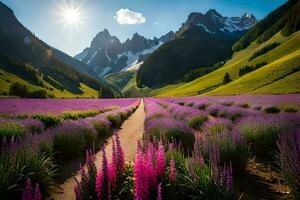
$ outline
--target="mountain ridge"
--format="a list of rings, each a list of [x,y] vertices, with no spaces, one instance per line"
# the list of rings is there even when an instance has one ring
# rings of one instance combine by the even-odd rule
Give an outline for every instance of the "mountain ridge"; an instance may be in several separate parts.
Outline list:
[[[133,36],[122,43],[120,41],[116,36],[111,35],[106,28],[95,36],[92,41],[90,47],[85,48],[82,52],[74,56],[77,59],[85,63],[100,77],[113,73],[121,71],[133,65],[143,61],[151,53],[161,45],[161,44],[173,39],[175,34],[171,31],[164,35],[159,38],[148,39],[135,32]]]
[[[245,15],[241,17],[236,17],[230,18],[230,20],[235,19],[235,27],[234,31],[225,30],[226,23],[232,25],[233,23],[227,23],[229,17],[224,17],[215,10],[211,9],[205,14],[193,12],[189,15],[186,20],[175,34],[176,38],[162,45],[144,61],[137,74],[137,85],[140,87],[158,87],[161,85],[177,82],[188,72],[199,67],[203,67],[210,66],[218,62],[228,58],[233,54],[232,45],[251,27],[256,23],[256,18],[252,15]],[[237,27],[240,22],[241,26]]]
[[[229,34],[232,33],[236,33],[231,36],[236,37],[238,37],[250,28],[257,23],[257,20],[253,14],[249,14],[245,13],[240,17],[225,17],[223,16],[214,9],[210,9],[204,14],[198,12],[194,12],[189,15],[185,23],[183,23],[177,34],[180,34],[192,26],[202,26],[206,31],[211,33],[216,34],[219,32],[224,32]]]

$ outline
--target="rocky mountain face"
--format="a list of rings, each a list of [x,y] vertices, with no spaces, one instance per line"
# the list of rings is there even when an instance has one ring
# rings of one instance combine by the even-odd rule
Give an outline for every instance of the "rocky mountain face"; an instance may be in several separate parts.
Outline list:
[[[214,9],[209,9],[205,14],[199,13],[191,13],[188,17],[187,21],[186,22],[182,24],[182,26],[178,32],[177,35],[182,33],[186,30],[194,26],[198,26],[202,28],[209,33],[214,34],[224,34],[224,33],[230,36],[237,37],[241,36],[244,33],[257,23],[257,19],[253,15],[249,14],[245,14],[240,17],[225,17],[223,16]]]
[[[83,50],[83,52],[74,57],[85,63],[100,77],[123,70],[133,65],[143,61],[154,51],[160,46],[164,43],[174,39],[175,35],[174,32],[170,32],[163,36],[159,38],[147,39],[136,32],[131,39],[127,39],[124,43],[121,43],[119,39],[115,36],[111,36],[107,29],[97,34],[95,38],[92,41],[90,47]]]
[[[249,29],[256,24],[257,20],[253,15],[245,14],[240,17],[224,17],[215,10],[211,9],[204,14],[198,13],[191,13],[181,27],[175,34],[175,39],[161,46],[145,60],[143,64],[139,69],[137,75],[137,85],[143,87],[143,86],[154,87],[161,85],[180,81],[184,75],[190,71],[200,67],[206,67],[211,66],[218,62],[225,60],[232,55],[232,45]]]

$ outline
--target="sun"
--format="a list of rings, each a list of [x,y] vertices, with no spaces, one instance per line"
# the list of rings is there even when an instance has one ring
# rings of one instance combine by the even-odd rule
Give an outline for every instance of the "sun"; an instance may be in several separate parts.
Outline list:
[[[72,1],[67,4],[64,0],[63,3],[59,5],[57,3],[56,8],[57,6],[56,13],[58,14],[59,18],[59,22],[62,23],[64,28],[76,29],[80,28],[79,27],[83,22],[84,16],[83,11],[81,7],[81,5],[75,6],[73,2]]]
[[[77,9],[71,8],[69,9],[65,9],[62,14],[63,14],[63,20],[67,23],[71,25],[75,25],[79,23],[80,23],[80,13]]]

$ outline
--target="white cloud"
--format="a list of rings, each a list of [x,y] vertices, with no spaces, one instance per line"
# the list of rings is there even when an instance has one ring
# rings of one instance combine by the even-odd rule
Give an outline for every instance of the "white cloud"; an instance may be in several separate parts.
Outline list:
[[[115,16],[114,17],[120,25],[121,24],[128,24],[132,25],[137,24],[142,24],[146,22],[146,18],[144,17],[142,13],[132,11],[127,8],[121,8],[121,9],[117,11]]]
[[[159,22],[156,22],[153,24],[158,25],[159,25]]]

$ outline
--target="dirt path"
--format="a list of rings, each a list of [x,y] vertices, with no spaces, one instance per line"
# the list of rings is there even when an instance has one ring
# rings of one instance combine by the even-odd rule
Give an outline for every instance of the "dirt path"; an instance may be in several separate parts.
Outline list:
[[[119,131],[120,141],[124,151],[125,157],[125,161],[130,161],[134,159],[136,154],[137,146],[137,140],[141,138],[143,134],[144,130],[144,119],[145,115],[144,108],[144,101],[142,100],[138,108],[123,124]],[[79,173],[77,172],[74,176],[68,179],[64,184],[60,185],[61,191],[57,191],[51,192],[52,194],[50,199],[61,200],[74,200],[75,198],[74,189],[75,183],[75,177],[79,180]],[[109,162],[111,160],[112,152],[112,139],[110,138],[106,145],[106,151]],[[102,153],[98,152],[96,155],[96,165],[98,169],[101,166],[102,158]]]

